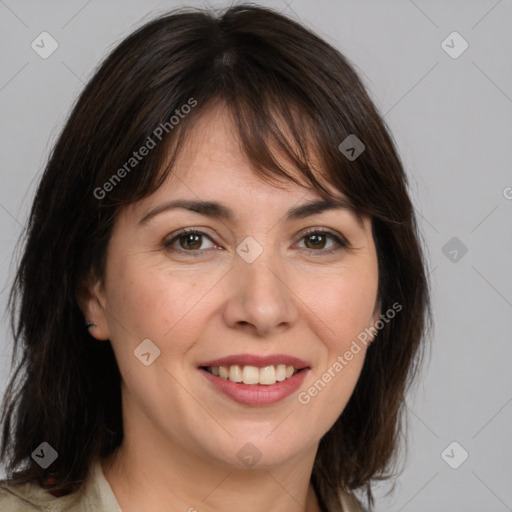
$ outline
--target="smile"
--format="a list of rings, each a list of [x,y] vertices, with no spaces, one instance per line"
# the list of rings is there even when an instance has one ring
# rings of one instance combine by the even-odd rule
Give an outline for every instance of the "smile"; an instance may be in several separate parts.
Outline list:
[[[204,369],[213,375],[224,379],[228,379],[232,382],[241,383],[248,385],[272,385],[285,380],[291,377],[300,370],[291,365],[280,364],[267,366],[260,368],[249,365],[242,366],[235,364],[228,366],[219,366],[205,367]]]
[[[311,369],[310,364],[302,359],[283,354],[264,355],[238,354],[222,358],[203,362],[199,365],[198,369],[216,392],[238,403],[253,406],[267,406],[280,402],[298,390]]]

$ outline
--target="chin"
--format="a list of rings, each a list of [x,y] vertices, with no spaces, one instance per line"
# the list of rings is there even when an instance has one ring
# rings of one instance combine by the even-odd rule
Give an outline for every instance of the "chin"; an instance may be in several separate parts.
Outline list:
[[[238,468],[271,469],[289,462],[295,458],[312,451],[316,453],[317,443],[307,441],[302,437],[290,435],[286,433],[278,433],[279,427],[275,431],[270,433],[268,428],[259,431],[253,427],[251,433],[241,427],[238,431],[231,430],[233,437],[226,438],[224,443],[215,443],[207,449],[214,458],[227,465]],[[299,432],[299,426],[295,426],[295,432]]]

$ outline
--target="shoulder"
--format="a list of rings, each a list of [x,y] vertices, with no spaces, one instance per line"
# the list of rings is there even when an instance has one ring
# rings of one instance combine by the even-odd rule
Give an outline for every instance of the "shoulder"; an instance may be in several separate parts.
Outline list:
[[[101,463],[97,460],[92,463],[88,476],[78,490],[72,494],[61,496],[52,495],[49,490],[43,488],[35,483],[16,484],[0,479],[0,512],[118,512],[122,512],[109,484],[104,475],[101,467]]]
[[[3,482],[0,485],[0,512],[8,512],[42,511],[47,510],[42,504],[38,504],[37,498],[40,493],[38,490],[45,491],[37,485],[28,483],[20,485],[13,485]]]
[[[68,512],[79,511],[81,508],[76,508],[80,500],[80,495],[76,494],[68,496],[58,497],[54,496],[44,489],[35,483],[16,484],[10,484],[2,481],[0,484],[0,512]]]

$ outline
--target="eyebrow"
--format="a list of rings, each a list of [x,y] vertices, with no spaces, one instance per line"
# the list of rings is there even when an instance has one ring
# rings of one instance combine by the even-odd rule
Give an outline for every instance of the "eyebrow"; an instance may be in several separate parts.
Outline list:
[[[195,212],[208,217],[218,219],[229,221],[235,218],[233,211],[223,204],[213,201],[202,201],[181,199],[177,199],[163,203],[152,209],[140,219],[139,224],[147,224],[149,220],[162,213],[173,209],[180,208]],[[351,211],[355,213],[353,205],[345,199],[339,198],[327,200],[315,200],[292,208],[286,213],[285,218],[286,221],[298,220],[330,210],[342,209]],[[361,217],[356,215],[359,222]]]

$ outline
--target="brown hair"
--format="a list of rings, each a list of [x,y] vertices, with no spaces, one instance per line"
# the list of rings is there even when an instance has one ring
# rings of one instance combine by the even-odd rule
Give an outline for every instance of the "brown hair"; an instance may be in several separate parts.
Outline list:
[[[84,327],[84,319],[77,303],[81,286],[89,276],[103,277],[107,243],[119,209],[156,191],[168,174],[195,119],[215,102],[223,102],[235,121],[242,149],[262,176],[282,176],[297,182],[277,161],[275,149],[293,163],[299,174],[323,197],[329,197],[311,163],[314,152],[329,183],[346,196],[357,215],[369,215],[377,249],[379,273],[378,293],[382,312],[398,303],[404,309],[382,328],[368,350],[360,377],[346,408],[321,441],[313,469],[313,480],[324,496],[340,490],[365,490],[369,505],[373,503],[371,480],[389,478],[403,432],[402,423],[405,394],[419,367],[430,311],[428,285],[415,217],[407,189],[407,179],[390,134],[352,66],[342,54],[300,24],[270,9],[241,4],[222,13],[185,8],[150,21],[121,42],[104,61],[82,92],[54,148],[40,181],[30,214],[24,248],[9,300],[14,341],[12,365],[19,350],[22,356],[9,383],[4,400],[1,453],[11,483],[55,481],[60,492],[74,492],[80,487],[94,458],[108,456],[120,445],[123,435],[119,370],[110,343],[95,343]],[[31,457],[31,452],[44,440],[58,451],[58,459],[45,471]],[[337,147],[352,133],[362,140],[366,149],[351,161]],[[126,166],[133,154],[152,139],[156,144],[146,157]],[[194,105],[175,127],[171,119],[183,105]]]

